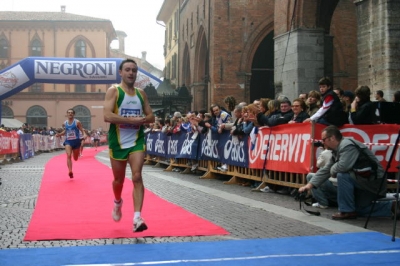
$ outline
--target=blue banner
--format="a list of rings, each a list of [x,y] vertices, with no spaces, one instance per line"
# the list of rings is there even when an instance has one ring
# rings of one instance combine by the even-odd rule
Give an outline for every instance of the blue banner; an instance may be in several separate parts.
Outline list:
[[[34,150],[33,143],[33,139],[31,134],[27,133],[28,134],[23,134],[19,135],[20,151],[20,155],[22,160],[24,160],[34,156]]]
[[[179,153],[177,157],[178,158],[182,158],[198,160],[198,150],[199,136],[196,132],[196,134],[192,133],[180,133],[179,136],[180,134],[178,141]]]

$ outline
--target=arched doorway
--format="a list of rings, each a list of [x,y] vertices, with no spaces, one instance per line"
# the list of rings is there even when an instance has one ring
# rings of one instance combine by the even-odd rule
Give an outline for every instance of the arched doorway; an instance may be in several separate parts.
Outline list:
[[[86,107],[82,105],[77,105],[79,106],[75,106],[73,109],[75,112],[75,118],[80,121],[84,129],[89,130],[89,131],[92,130],[91,125],[91,115],[90,110]]]
[[[42,107],[37,105],[30,107],[27,111],[26,117],[26,121],[30,127],[31,126],[32,126],[40,128],[47,128],[47,123],[48,116],[46,110]]]
[[[2,110],[1,111],[1,117],[4,118],[12,118],[10,119],[14,118],[14,113],[12,109],[8,106],[3,105],[2,107],[1,105]]]
[[[261,98],[269,98],[273,99],[275,97],[274,82],[274,41],[273,39],[274,33],[272,30],[261,42],[256,51],[253,58],[251,69],[250,92],[250,101]]]

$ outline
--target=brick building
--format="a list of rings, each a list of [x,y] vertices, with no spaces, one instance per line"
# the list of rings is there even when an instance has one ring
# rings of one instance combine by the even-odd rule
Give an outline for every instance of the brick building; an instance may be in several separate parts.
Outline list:
[[[29,56],[34,56],[70,58],[74,57],[83,58],[133,58],[137,62],[138,66],[157,77],[162,77],[162,71],[156,68],[146,60],[146,52],[142,53],[142,58],[137,58],[124,54],[126,33],[115,30],[110,20],[66,13],[63,5],[60,12],[14,12],[4,11],[0,12],[0,70],[17,63]],[[105,93],[110,84],[46,84],[36,83],[22,91],[2,101],[2,108],[1,117],[6,118],[13,118],[37,127],[60,127],[66,118],[66,110],[73,107],[76,112],[76,118],[80,120],[85,128],[90,130],[100,128],[108,131],[108,127],[103,118],[103,105]],[[113,40],[119,40],[119,49],[111,49],[110,45]]]
[[[396,31],[400,23],[396,16],[400,11],[400,2],[393,0],[264,0],[228,0],[224,1],[202,0],[197,1],[183,0],[165,0],[157,18],[166,24],[166,43],[165,48],[167,72],[166,77],[178,85],[185,84],[190,90],[193,97],[192,108],[197,110],[208,107],[212,103],[223,103],[223,98],[230,94],[240,101],[249,102],[261,97],[275,98],[278,94],[283,94],[294,100],[302,92],[318,89],[317,81],[324,76],[328,76],[333,79],[335,87],[354,91],[358,85],[368,85],[372,91],[383,90],[387,99],[391,99],[394,92],[400,89],[399,68],[399,49],[395,46],[399,43],[400,33]],[[169,63],[172,59],[168,56],[173,48],[178,51],[178,61],[174,64],[175,68],[169,67]],[[172,39],[177,41],[175,46],[170,46],[167,42]]]

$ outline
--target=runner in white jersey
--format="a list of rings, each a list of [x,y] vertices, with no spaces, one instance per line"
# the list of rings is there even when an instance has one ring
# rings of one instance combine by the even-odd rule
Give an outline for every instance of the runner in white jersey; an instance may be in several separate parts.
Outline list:
[[[142,169],[144,161],[145,151],[145,141],[143,129],[143,124],[149,123],[153,123],[155,119],[146,94],[142,89],[133,87],[136,80],[138,69],[136,62],[130,59],[123,60],[119,67],[119,73],[121,77],[121,83],[109,88],[106,93],[104,105],[104,120],[110,123],[110,128],[108,137],[111,166],[113,171],[114,177],[112,185],[114,196],[114,207],[112,211],[112,216],[115,221],[119,221],[123,215],[121,210],[123,201],[121,197],[127,163],[129,163],[132,173],[132,181],[134,185],[133,198],[134,213],[133,222],[133,232],[140,232],[148,228],[141,216],[144,196],[144,186],[142,178]]]

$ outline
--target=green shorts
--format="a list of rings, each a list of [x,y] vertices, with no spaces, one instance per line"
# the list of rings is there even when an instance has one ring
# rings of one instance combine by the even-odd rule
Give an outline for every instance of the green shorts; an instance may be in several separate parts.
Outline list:
[[[109,151],[110,158],[114,159],[115,160],[126,161],[131,153],[138,152],[144,152],[146,148],[145,143],[145,138],[143,137],[144,138],[140,138],[136,141],[136,145],[132,147],[124,149],[118,148],[110,148]]]

